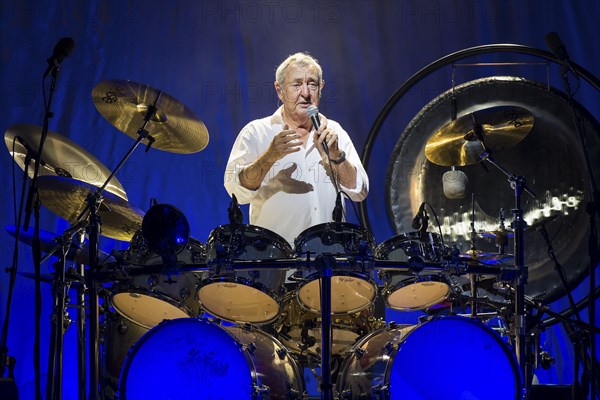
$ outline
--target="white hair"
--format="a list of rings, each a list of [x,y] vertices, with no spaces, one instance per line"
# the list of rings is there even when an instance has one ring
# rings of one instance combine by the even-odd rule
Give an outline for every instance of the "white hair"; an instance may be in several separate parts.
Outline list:
[[[322,82],[322,69],[318,62],[318,60],[307,53],[303,52],[299,52],[289,56],[277,67],[275,75],[276,81],[283,86],[285,73],[288,67],[293,64],[301,66],[313,66],[316,68],[318,77],[320,82]]]

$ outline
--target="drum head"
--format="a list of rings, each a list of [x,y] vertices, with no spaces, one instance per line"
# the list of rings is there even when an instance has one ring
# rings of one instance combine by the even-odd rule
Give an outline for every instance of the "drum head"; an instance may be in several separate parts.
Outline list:
[[[450,295],[450,286],[445,283],[438,280],[425,280],[417,281],[413,278],[403,281],[398,285],[390,290],[386,300],[388,307],[396,310],[407,311],[422,310],[443,302]]]
[[[199,399],[253,399],[253,374],[250,367],[251,363],[239,344],[229,333],[219,326],[206,321],[194,319],[178,319],[163,323],[150,331],[138,341],[127,358],[120,379],[120,399],[135,400]]]
[[[339,275],[331,277],[331,310],[333,314],[346,314],[361,311],[373,303],[376,293],[376,288],[373,283],[366,279],[348,275]],[[321,308],[321,279],[314,276],[315,279],[301,286],[298,291],[298,299],[301,304],[308,309],[314,312],[320,312]]]
[[[230,280],[216,279],[210,279],[208,283],[202,283],[197,292],[197,297],[202,307],[212,315],[233,322],[241,322],[254,323],[258,324],[271,322],[279,315],[280,309],[277,300],[263,287],[257,284],[257,287],[249,286],[243,283],[239,283],[234,279]]]
[[[436,399],[476,399],[480,400],[521,399],[523,385],[520,372],[515,358],[508,347],[494,331],[474,319],[455,317],[445,317],[427,322],[413,330],[400,345],[392,364],[390,379],[391,400],[400,399],[423,400]]]
[[[156,293],[152,295],[129,291],[115,294],[111,298],[112,305],[117,312],[131,321],[149,329],[159,324],[164,320],[169,320],[190,317],[187,312],[175,305],[175,302],[169,298]]]

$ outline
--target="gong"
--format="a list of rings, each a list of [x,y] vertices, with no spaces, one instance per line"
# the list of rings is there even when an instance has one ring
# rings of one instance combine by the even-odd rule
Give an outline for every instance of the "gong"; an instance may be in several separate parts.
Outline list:
[[[415,116],[402,133],[394,148],[386,177],[386,202],[389,220],[396,233],[412,231],[411,222],[421,203],[426,201],[434,208],[439,218],[442,232],[446,245],[457,245],[463,254],[471,247],[471,209],[475,209],[475,229],[478,233],[498,230],[500,209],[505,211],[507,228],[513,220],[510,210],[515,206],[515,194],[504,174],[484,161],[457,167],[468,176],[465,198],[451,199],[444,196],[441,176],[451,168],[434,164],[425,157],[425,147],[431,137],[450,123],[454,111],[459,119],[469,114],[499,107],[512,107],[527,110],[534,118],[533,128],[522,140],[513,146],[493,153],[495,161],[509,172],[525,178],[528,186],[536,193],[536,198],[524,192],[521,199],[524,219],[529,225],[544,226],[550,234],[554,250],[566,273],[569,291],[581,282],[588,271],[587,240],[589,230],[586,206],[589,200],[585,162],[566,95],[560,91],[542,83],[517,77],[496,76],[470,81],[445,92],[430,102]],[[524,234],[525,264],[530,270],[526,293],[549,303],[566,294],[553,263],[548,257],[546,243],[537,229],[526,229]],[[586,143],[592,165],[600,165],[600,125],[584,107],[575,103],[581,115],[586,138]],[[486,252],[497,251],[494,239],[477,234],[476,249]],[[438,230],[432,217],[429,230]],[[513,246],[511,238],[508,249],[512,254]],[[407,172],[407,165],[413,166]]]

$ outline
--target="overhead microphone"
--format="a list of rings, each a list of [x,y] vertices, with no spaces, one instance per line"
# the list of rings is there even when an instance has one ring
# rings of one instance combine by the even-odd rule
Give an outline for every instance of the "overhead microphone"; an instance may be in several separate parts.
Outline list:
[[[548,47],[560,61],[563,65],[571,71],[573,75],[577,76],[575,71],[570,62],[570,58],[565,46],[558,34],[555,32],[549,32],[545,37],[545,42]]]
[[[46,77],[50,72],[56,68],[61,64],[63,60],[69,56],[73,50],[75,46],[75,42],[72,38],[68,37],[63,37],[58,41],[53,50],[53,54],[47,59],[48,64],[49,64],[43,76]]]
[[[307,113],[311,119],[312,122],[315,129],[316,130],[318,130],[320,126],[320,121],[318,115],[319,111],[317,107],[313,105],[310,105],[307,109]],[[329,155],[329,153],[327,145],[324,140],[322,144],[325,154]]]

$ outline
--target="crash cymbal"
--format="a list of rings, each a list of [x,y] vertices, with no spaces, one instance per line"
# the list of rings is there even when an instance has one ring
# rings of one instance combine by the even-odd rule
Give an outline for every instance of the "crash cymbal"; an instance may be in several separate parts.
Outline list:
[[[138,138],[138,130],[143,126],[144,118],[149,107],[155,104],[156,110],[146,126],[146,130],[154,140],[152,147],[157,149],[175,153],[189,154],[203,150],[208,145],[209,137],[206,127],[191,110],[166,93],[147,85],[125,80],[107,80],[96,85],[92,92],[92,98],[97,109],[104,118],[118,129],[134,139]],[[145,139],[141,142],[147,144],[149,140]]]
[[[49,131],[42,151],[39,175],[62,176],[71,178],[97,186],[101,186],[112,172],[90,153],[69,139],[53,131]],[[9,127],[5,134],[5,143],[9,151],[21,169],[25,170],[25,160],[29,152],[37,152],[40,141],[42,128],[38,126],[26,124],[19,124]],[[107,191],[127,200],[127,196],[123,187],[116,177],[113,177],[106,188]],[[30,154],[33,159],[28,168],[29,177],[33,177],[33,168],[36,155]]]
[[[87,241],[81,245],[72,241],[66,255],[66,259],[81,264],[89,264],[89,245]],[[57,245],[60,236],[52,232],[44,230],[40,230],[40,235],[41,251],[47,253],[53,251]],[[22,243],[32,246],[33,240],[33,228],[30,227],[28,231],[26,231],[21,228],[19,239]],[[111,262],[115,262],[114,257],[98,249],[98,260],[100,263]],[[12,237],[16,237],[16,227],[13,225],[8,225],[4,228]],[[58,257],[58,253],[54,255]]]
[[[72,179],[53,176],[44,176],[39,179],[38,185],[41,203],[55,214],[73,223],[77,222],[77,218],[86,207],[88,194],[96,191],[97,187]],[[130,241],[136,231],[140,229],[144,213],[140,210],[132,206],[125,200],[105,191],[102,195],[103,199],[98,212],[102,224],[101,235],[118,240]]]
[[[503,254],[482,252],[477,250],[469,250],[466,254],[460,255],[460,259],[467,262],[472,261],[480,263],[487,265],[501,264],[509,262],[513,260],[514,256],[510,254]]]
[[[434,164],[445,166],[462,166],[474,164],[480,160],[480,156],[484,151],[481,141],[485,144],[485,148],[490,149],[496,152],[508,149],[516,145],[527,136],[533,127],[534,119],[533,115],[526,109],[514,106],[500,106],[476,111],[463,116],[445,125],[428,140],[425,149],[425,157]]]

